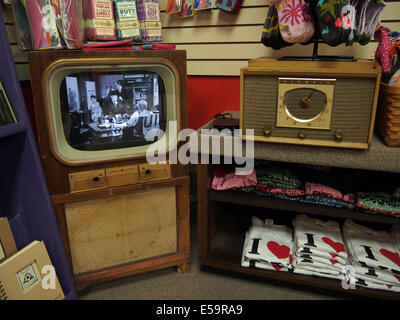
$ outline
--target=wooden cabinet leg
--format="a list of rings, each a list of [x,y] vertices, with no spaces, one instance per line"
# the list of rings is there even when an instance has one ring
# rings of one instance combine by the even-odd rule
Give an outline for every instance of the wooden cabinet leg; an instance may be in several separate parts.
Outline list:
[[[182,264],[177,266],[177,269],[178,273],[186,273],[190,271],[190,263],[184,263]]]

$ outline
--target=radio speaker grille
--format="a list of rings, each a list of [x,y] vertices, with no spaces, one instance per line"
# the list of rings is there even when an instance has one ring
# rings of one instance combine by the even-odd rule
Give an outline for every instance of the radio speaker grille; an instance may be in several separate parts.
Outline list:
[[[70,203],[65,205],[66,217],[73,268],[73,273],[78,274],[107,268],[148,258],[176,252],[177,248],[176,195],[175,187],[166,187],[153,190]]]

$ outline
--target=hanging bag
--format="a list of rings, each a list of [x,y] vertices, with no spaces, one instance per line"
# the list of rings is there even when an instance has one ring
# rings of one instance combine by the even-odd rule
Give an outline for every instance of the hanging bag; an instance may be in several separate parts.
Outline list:
[[[284,47],[293,45],[284,41],[280,33],[279,27],[278,16],[277,11],[274,5],[271,5],[268,10],[267,16],[265,20],[264,27],[263,27],[261,40],[263,44],[267,47],[271,47],[275,50],[278,50]]]
[[[309,41],[313,36],[315,32],[314,23],[309,4],[302,0],[269,0],[270,3],[275,5],[278,14],[280,30],[283,40],[289,43],[303,43]]]
[[[354,16],[354,11],[352,10],[348,0],[326,0],[324,1],[319,1],[316,5],[315,9],[317,22],[320,30],[322,39],[331,46],[337,46],[348,41],[352,28]]]

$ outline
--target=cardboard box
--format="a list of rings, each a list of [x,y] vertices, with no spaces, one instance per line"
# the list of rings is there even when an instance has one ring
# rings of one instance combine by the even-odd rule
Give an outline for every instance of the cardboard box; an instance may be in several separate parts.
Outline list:
[[[3,217],[1,218],[0,219],[0,262],[4,261],[7,258],[11,256],[17,252],[17,248],[11,229],[7,218]]]
[[[64,299],[64,294],[55,272],[43,241],[33,241],[33,242],[4,261],[0,265],[0,300],[59,300]]]

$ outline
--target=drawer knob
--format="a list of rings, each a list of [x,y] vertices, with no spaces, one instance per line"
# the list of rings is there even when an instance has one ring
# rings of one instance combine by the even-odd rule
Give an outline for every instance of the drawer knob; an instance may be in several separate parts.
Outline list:
[[[94,183],[96,183],[100,182],[100,178],[99,177],[95,177],[92,179]]]
[[[151,174],[151,170],[147,169],[145,172],[146,175],[150,175]]]
[[[307,134],[303,131],[300,131],[299,134],[299,138],[301,139],[305,139],[306,135]]]
[[[342,130],[339,129],[335,131],[335,139],[338,141],[342,141],[343,139],[343,137],[344,135]]]

